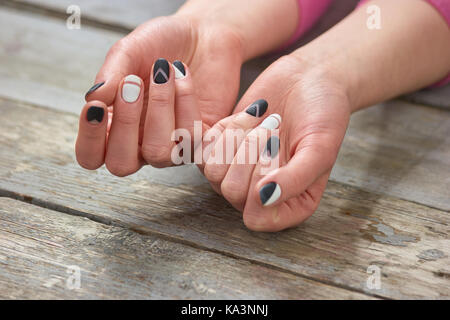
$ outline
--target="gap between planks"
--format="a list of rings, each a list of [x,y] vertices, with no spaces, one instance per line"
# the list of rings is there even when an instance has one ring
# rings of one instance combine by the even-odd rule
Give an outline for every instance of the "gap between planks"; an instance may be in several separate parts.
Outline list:
[[[276,271],[285,273],[322,284],[379,299],[390,300],[394,300],[388,297],[356,289],[349,286],[311,277],[300,273],[261,261],[252,259],[229,252],[221,251],[221,250],[205,246],[182,238],[167,234],[158,232],[137,226],[131,226],[111,219],[103,218],[81,211],[72,209],[65,206],[33,198],[33,197],[8,191],[0,188],[0,197],[9,198],[39,207],[61,213],[79,217],[86,218],[94,222],[110,226],[119,227],[144,236],[155,236],[167,241],[184,245],[197,249],[221,255],[235,260],[244,261]]]
[[[335,218],[342,219],[337,216],[330,216],[334,211],[337,215],[340,210],[349,210],[347,203],[349,200],[353,204],[350,212],[357,212],[369,208],[366,206],[370,205],[370,209],[376,203],[372,201],[378,201],[379,196],[378,198],[373,193],[371,197],[370,193],[364,194],[360,194],[361,190],[356,188],[352,186],[347,188],[340,184],[335,183],[334,182],[335,186],[330,186],[331,191],[334,189],[333,193],[327,193],[323,202],[325,206],[311,221],[317,221],[313,222],[313,228],[309,230],[313,231],[312,236],[316,231],[318,232],[317,237],[313,238],[322,242],[323,249],[320,251],[322,255],[330,253],[330,247],[333,247],[332,243],[335,239],[335,235],[330,238],[323,238],[322,232],[327,232],[326,229],[319,231],[320,225],[322,225],[320,221],[327,217],[330,218],[337,219]],[[66,116],[62,116],[58,117],[54,112],[49,111],[45,111],[40,108],[36,108],[36,112],[32,112],[33,119],[29,119],[29,122],[25,122],[26,126],[25,126],[23,131],[19,131],[24,135],[22,139],[16,141],[18,142],[22,141],[25,147],[27,141],[26,134],[30,135],[33,130],[37,130],[33,123],[38,124],[45,126],[41,128],[58,128],[58,126],[64,127],[66,132],[68,127],[71,128],[68,136],[64,138],[64,135],[61,136],[61,144],[53,144],[55,143],[54,139],[48,139],[50,138],[45,136],[49,134],[48,130],[38,130],[42,135],[42,142],[40,138],[34,142],[40,141],[46,145],[51,148],[51,149],[42,148],[41,150],[42,146],[38,148],[43,152],[37,159],[36,165],[39,167],[39,157],[43,156],[46,160],[49,155],[51,160],[50,154],[47,154],[45,150],[49,151],[54,148],[61,148],[61,152],[64,154],[72,153],[70,145],[72,144],[72,131],[75,125],[76,119],[73,115],[69,114]],[[203,241],[206,239],[201,239],[201,235],[194,235],[194,237],[190,236],[185,237],[183,232],[181,234],[176,230],[177,224],[174,225],[175,230],[170,226],[165,229],[164,233],[159,231],[159,226],[162,226],[164,230],[164,225],[160,225],[158,222],[158,228],[155,228],[154,224],[148,219],[148,223],[140,225],[143,221],[141,217],[136,216],[137,219],[129,219],[125,217],[126,225],[132,230],[146,234],[155,234],[167,236],[168,234],[172,239],[175,238],[180,239],[180,241],[186,241],[190,244],[194,243],[195,246],[199,246],[201,248],[205,247],[209,250],[217,250],[218,253],[230,255],[234,257],[244,258],[245,260],[248,256],[252,256],[251,252],[253,252],[253,249],[249,252],[249,248],[244,246],[243,250],[241,249],[237,250],[233,247],[229,248],[225,246],[230,245],[226,243],[218,243],[223,240],[220,240],[221,236],[214,241],[214,236],[218,236],[213,233],[211,234],[207,233],[208,235],[208,242]],[[414,208],[409,204],[412,202],[406,201],[402,201],[405,203],[396,203],[400,201],[398,201],[393,197],[385,198],[387,197],[381,197],[380,207],[374,206],[374,213],[378,212],[376,216],[380,217],[381,212],[391,212],[400,209],[407,208],[411,207],[410,212],[413,213],[418,209],[422,210],[427,207],[421,204],[422,208]],[[257,250],[254,254],[255,259],[251,259],[251,261],[257,261],[258,263],[267,264],[272,266],[276,265],[276,268],[281,268],[281,270],[287,270],[286,267],[285,262],[277,260],[273,260],[274,256],[278,259],[283,259],[283,256],[288,253],[275,254],[277,253],[270,253],[268,257],[264,256],[267,253],[262,248],[261,250]],[[301,269],[305,269],[305,273],[301,273],[302,276],[307,277],[311,277],[312,279],[316,279],[316,268],[312,273],[308,271],[308,268],[316,267],[315,263],[319,262],[316,257],[317,253],[315,253],[312,257],[317,262],[307,263],[302,267],[303,261],[294,255],[290,258],[294,259],[290,268],[288,270],[295,273],[293,274],[297,274],[297,270]],[[21,118],[24,114],[28,114],[30,112],[25,112],[26,108],[31,108],[25,104],[26,105],[17,105],[13,108],[6,107],[4,110],[7,117],[10,116],[13,123],[17,123],[19,121],[17,117]],[[285,245],[289,245],[290,238],[285,234],[290,234],[294,233],[297,237],[298,235],[300,241],[310,240],[308,232],[303,234],[303,236],[297,231],[292,231],[291,229],[291,233],[285,233],[280,234],[280,243]],[[345,217],[344,221],[338,221],[339,224],[334,226],[338,228],[336,229],[343,228],[346,230],[341,230],[337,232],[336,236],[338,236],[341,232],[347,232],[347,227],[352,227],[354,223],[358,224],[359,222],[354,220],[356,218],[351,218],[351,221],[346,218]],[[344,279],[335,278],[335,274],[330,278],[328,277],[329,271],[322,270],[322,274],[324,271],[324,279],[321,279],[321,281],[326,281],[322,283],[326,283],[329,281],[335,285],[337,284],[345,286],[347,285],[347,281],[341,281]],[[362,266],[361,261],[356,260],[354,263],[347,265],[348,261],[344,258],[345,265],[343,270],[347,269],[352,270],[356,272],[361,272],[361,270],[355,269]],[[229,223],[228,228],[231,227],[235,228],[236,227],[241,228],[241,223],[240,219],[234,218],[230,216],[231,220]],[[362,241],[362,246],[363,244],[365,248],[358,246],[353,245],[347,249],[353,250],[364,249],[360,252],[364,255],[370,253],[366,249],[366,242]],[[107,221],[115,222],[118,220],[122,221],[122,217],[118,217],[112,211],[112,215],[107,214]],[[304,243],[297,243],[301,246],[295,246],[296,250],[301,250],[302,247],[308,251],[304,252],[309,252],[312,247],[308,245],[308,241]],[[8,125],[8,122],[4,122],[5,126],[5,133],[9,132],[14,133],[16,127]],[[58,205],[65,209],[67,206],[71,207],[70,203],[63,199]],[[259,237],[254,239],[254,244],[259,245],[264,245],[264,240],[259,238]],[[59,162],[55,163],[52,161],[50,161],[50,166],[58,170]],[[413,230],[417,231],[418,229],[412,225],[413,221],[409,221],[410,232]],[[34,189],[30,189],[27,191],[30,194],[35,196],[41,194],[38,192],[33,192]],[[210,219],[206,219],[204,227],[206,227],[208,223],[213,221],[212,219],[217,219],[213,215]],[[44,197],[50,200],[47,201],[47,205],[53,205],[53,197]],[[181,189],[181,193],[187,192],[182,188],[168,188],[168,191],[172,189],[172,192],[176,192],[176,189]],[[348,236],[344,233],[340,236],[350,237],[349,239],[356,235],[351,233],[351,228]],[[163,207],[159,207],[155,213],[158,215],[158,211],[166,210],[165,204]],[[9,190],[16,190],[18,195],[21,194],[21,189],[17,189],[16,186]],[[356,284],[354,283],[352,284],[357,286],[356,288],[353,286],[352,289],[357,290],[361,290],[363,289]],[[28,201],[33,201],[34,198],[26,195],[24,199],[28,199]],[[365,201],[361,204],[357,204],[360,200],[368,200],[369,203],[364,204]],[[390,219],[391,223],[396,221],[395,215]],[[419,218],[421,215],[414,214],[412,218]],[[421,269],[417,271],[423,272],[424,271],[429,272],[430,270]],[[409,253],[409,258],[411,258],[411,255],[415,255],[414,251]],[[218,244],[220,248],[225,248],[225,252],[217,248]],[[383,247],[386,251],[387,254],[391,249]],[[9,141],[8,134],[6,134],[6,138],[5,142]],[[8,177],[15,179],[7,174],[5,177],[9,181]],[[240,231],[238,229],[235,236],[239,236]],[[398,271],[397,273],[393,273],[394,277],[399,276]],[[336,205],[336,209],[329,206],[332,204]],[[442,216],[442,213],[437,213],[436,211],[437,217]],[[74,160],[69,160],[70,157],[63,161],[68,161],[72,162]],[[10,145],[6,144],[5,148],[6,151]],[[411,265],[410,261],[406,260],[407,265]],[[133,200],[141,201],[143,200],[140,198],[139,198]],[[32,155],[34,153],[30,153],[31,159],[34,159]],[[146,207],[153,207],[149,203]],[[137,210],[136,214],[140,210],[138,205]],[[55,132],[53,132],[51,137],[54,137]],[[239,219],[239,225],[235,224]],[[342,253],[338,255],[342,259]],[[439,272],[440,269],[435,269],[435,271]],[[59,119],[57,122],[51,120]],[[154,186],[159,190],[162,188]],[[208,195],[201,195],[202,198]],[[191,229],[197,232],[200,230]],[[9,195],[12,195],[11,191],[9,191]],[[95,211],[95,206],[91,208]],[[136,227],[136,225],[141,226],[141,228]],[[408,253],[404,258],[408,258]],[[423,249],[424,244],[420,245]],[[68,180],[69,183],[72,183],[71,180]],[[338,198],[342,198],[342,200],[337,200]],[[174,211],[180,210],[180,207]],[[356,229],[354,232],[359,233]],[[10,166],[6,165],[6,169]],[[160,222],[164,224],[164,220]],[[173,234],[177,234],[174,238]],[[345,277],[345,273],[341,275]],[[338,283],[334,282],[338,279]],[[387,298],[391,298],[389,294]],[[99,214],[101,215],[105,213],[104,212]],[[346,227],[345,226],[346,224],[350,224]],[[191,228],[187,227],[188,231]],[[51,191],[51,189],[44,192]],[[311,224],[309,222],[310,228],[311,228]],[[365,266],[365,259],[363,265]],[[351,278],[355,277],[353,274]],[[69,140],[66,139],[70,136]],[[122,209],[125,210],[126,206]],[[31,124],[31,127],[27,126]],[[36,136],[33,133],[32,136]],[[28,141],[29,144],[32,141]],[[33,152],[31,149],[29,152]],[[115,203],[111,203],[112,206]],[[84,209],[84,206],[80,207]],[[428,241],[425,243],[429,243],[429,239]],[[375,247],[373,250],[377,250]],[[379,252],[385,252],[384,250]],[[51,154],[54,155],[53,151]],[[201,192],[205,192],[200,190],[199,190]],[[41,202],[43,200],[38,200]],[[106,210],[108,207],[106,205]],[[402,221],[401,225],[404,223]],[[316,225],[314,227],[314,222]],[[306,230],[303,228],[304,232]],[[358,239],[360,237],[358,234]],[[403,252],[401,256],[403,257]],[[7,103],[7,100],[4,101]],[[23,108],[23,111],[20,109]],[[73,167],[73,164],[70,166]],[[358,216],[356,219],[359,219]],[[338,225],[341,224],[341,227]],[[362,237],[360,240],[363,240]],[[244,252],[247,251],[247,254]],[[47,120],[49,121],[47,124]],[[335,203],[335,201],[339,201]],[[350,198],[346,197],[349,196]],[[23,186],[20,187],[23,188]],[[348,277],[348,271],[347,274]]]

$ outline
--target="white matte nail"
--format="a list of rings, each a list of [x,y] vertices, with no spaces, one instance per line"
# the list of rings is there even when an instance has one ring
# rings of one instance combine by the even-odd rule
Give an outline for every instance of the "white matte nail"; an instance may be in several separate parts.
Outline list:
[[[278,114],[270,114],[260,125],[260,127],[263,128],[270,130],[273,130],[279,128],[281,121],[282,120],[280,115]]]
[[[126,102],[131,103],[136,102],[140,95],[141,87],[142,83],[141,79],[137,76],[133,75],[129,75],[124,79],[124,83],[122,89],[122,97]]]

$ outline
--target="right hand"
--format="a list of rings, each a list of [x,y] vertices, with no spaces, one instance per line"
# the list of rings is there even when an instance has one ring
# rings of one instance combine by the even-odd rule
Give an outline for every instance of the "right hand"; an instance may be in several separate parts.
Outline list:
[[[183,128],[183,116],[189,112],[188,118],[201,118],[204,124],[209,127],[232,112],[239,87],[240,71],[243,60],[239,36],[230,29],[222,25],[203,25],[187,16],[173,16],[154,19],[140,26],[127,36],[116,43],[109,51],[95,81],[96,89],[90,90],[86,96],[87,105],[81,114],[79,133],[76,146],[76,153],[79,164],[86,169],[95,170],[104,164],[113,175],[126,176],[138,171],[143,165],[149,164],[158,167],[171,166],[170,155],[174,142],[170,139],[173,129]],[[197,99],[199,112],[179,105],[179,97],[175,97],[175,78],[170,74],[166,85],[156,85],[153,80],[153,63],[162,57],[169,61],[169,73],[176,71],[171,65],[174,60],[181,60],[189,67],[192,78],[184,82],[189,84],[187,91],[194,96],[188,99]],[[121,96],[123,82],[128,75],[135,75],[144,80],[139,87],[144,91],[139,95],[137,103],[127,105]],[[99,126],[92,125],[87,118],[88,109],[93,106],[103,109],[105,120]]]

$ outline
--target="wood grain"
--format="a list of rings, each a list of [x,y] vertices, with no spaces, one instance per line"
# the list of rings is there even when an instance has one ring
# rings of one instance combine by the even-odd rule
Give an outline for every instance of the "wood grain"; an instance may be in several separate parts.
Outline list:
[[[371,297],[320,283],[258,265],[162,239],[154,236],[146,236],[121,228],[97,223],[87,219],[49,210],[7,198],[0,198],[0,299],[370,299]],[[74,266],[80,269],[80,284],[78,289],[70,279],[71,273],[67,272]]]
[[[16,99],[51,108],[78,113],[84,104],[84,94],[91,87],[108,49],[123,36],[117,33],[100,30],[90,27],[84,27],[80,30],[70,30],[66,28],[65,21],[47,18],[0,7],[0,96]]]
[[[385,298],[450,298],[450,280],[447,276],[450,272],[450,241],[448,235],[450,230],[448,213],[392,197],[367,192],[360,189],[332,182],[328,186],[318,210],[308,221],[297,228],[275,234],[249,232],[243,225],[240,214],[231,208],[207,186],[166,186],[152,181],[145,171],[124,179],[114,178],[103,169],[93,172],[84,171],[75,164],[73,150],[77,121],[75,116],[2,100],[0,104],[0,188],[2,194],[22,199],[38,205],[137,231],[144,234],[156,235],[204,249],[317,280],[324,283]],[[382,272],[382,286],[378,291],[367,288],[367,268],[371,265],[379,266]],[[423,259],[432,249],[443,254],[432,260]],[[431,108],[432,112],[445,112]]]

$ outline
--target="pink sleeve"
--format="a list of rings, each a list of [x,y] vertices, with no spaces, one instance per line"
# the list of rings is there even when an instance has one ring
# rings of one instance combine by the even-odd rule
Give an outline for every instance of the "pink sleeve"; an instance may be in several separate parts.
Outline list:
[[[326,10],[333,0],[298,0],[298,8],[299,12],[298,25],[296,31],[288,41],[288,42],[284,44],[283,49],[291,45],[296,42],[299,38],[311,28],[323,14]]]
[[[450,28],[450,0],[424,0],[434,7],[442,16],[444,18]],[[447,77],[436,83],[429,87],[432,87],[430,88],[440,87],[450,83],[450,73]],[[370,0],[363,0],[357,5],[359,6],[369,1]]]

